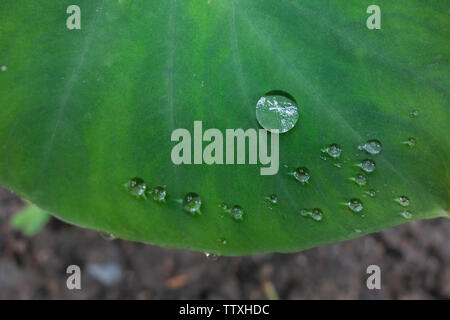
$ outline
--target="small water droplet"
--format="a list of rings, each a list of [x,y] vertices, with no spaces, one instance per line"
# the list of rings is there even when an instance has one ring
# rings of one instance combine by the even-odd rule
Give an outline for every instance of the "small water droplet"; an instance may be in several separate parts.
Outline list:
[[[220,257],[216,254],[210,253],[205,253],[205,255],[208,261],[218,261]]]
[[[352,212],[356,213],[360,213],[364,208],[362,202],[358,199],[351,199],[347,204],[348,207]]]
[[[418,117],[420,113],[419,110],[415,109],[417,110],[413,110],[411,113],[411,116],[416,117]]]
[[[270,195],[270,196],[266,198],[269,202],[273,204],[277,204],[278,202],[278,196],[275,194],[274,194]]]
[[[139,199],[146,199],[146,191],[147,187],[143,179],[139,178],[135,177],[137,178],[130,179],[125,185],[128,191],[129,195]]]
[[[411,137],[409,138],[405,141],[402,143],[410,147],[415,147],[417,142],[415,138]]]
[[[338,168],[342,168],[342,163],[340,162],[338,162],[333,165]]]
[[[376,197],[376,190],[372,189],[367,191],[366,190],[366,195],[367,193],[370,197],[374,198],[372,197]]]
[[[112,234],[110,233],[100,232],[100,236],[104,239],[109,241],[114,240],[117,238]]]
[[[230,213],[232,217],[235,221],[243,221],[244,217],[244,212],[241,206],[237,205],[236,205],[231,208]]]
[[[4,72],[7,70],[7,66],[6,65],[2,65],[4,66],[1,66],[1,71]]]
[[[164,203],[166,200],[167,192],[165,188],[160,186],[156,186],[158,187],[151,188],[153,189],[149,192],[155,202]]]
[[[292,174],[295,178],[295,179],[303,184],[308,184],[311,177],[311,176],[308,169],[304,167],[299,167],[301,168],[297,168]]]
[[[382,151],[382,147],[381,143],[377,140],[369,140],[364,144],[359,146],[358,148],[359,150],[363,150],[372,155],[374,155],[378,154]]]
[[[287,93],[280,91],[271,91],[259,99],[256,106],[256,116],[257,120],[262,127],[269,131],[277,131],[280,133],[284,133],[292,129],[297,123],[299,116],[297,104],[292,96]]]
[[[202,201],[200,197],[200,196],[195,193],[192,192],[185,195],[183,202],[183,206],[184,210],[194,215],[196,214],[199,215],[201,214],[200,208],[201,210]]]
[[[411,211],[407,210],[406,210],[402,212],[401,215],[403,217],[406,219],[410,219],[412,218],[412,214]]]
[[[374,161],[369,159],[362,161],[359,165],[360,168],[367,173],[371,173],[375,171],[376,167],[376,165]]]
[[[229,242],[225,239],[221,239],[221,244],[223,245],[227,245],[228,243]]]
[[[222,203],[218,206],[224,211],[230,210],[229,209],[229,208],[227,204],[226,203]]]
[[[361,173],[359,174],[358,174],[353,178],[352,179],[357,185],[362,186],[363,186],[367,184],[367,178],[365,174]]]
[[[331,144],[330,146],[322,148],[321,151],[321,152],[326,154],[332,158],[336,158],[335,159],[340,157],[342,150],[342,149],[339,145],[335,144]]]
[[[404,207],[406,207],[410,205],[410,199],[406,196],[401,196],[393,200],[396,202],[400,205]]]
[[[304,217],[314,219],[312,220],[320,222],[323,218],[323,213],[321,209],[315,208],[311,210],[309,209],[304,209],[300,210],[300,214]]]
[[[363,231],[359,229],[357,229],[353,230],[357,233],[361,233]]]

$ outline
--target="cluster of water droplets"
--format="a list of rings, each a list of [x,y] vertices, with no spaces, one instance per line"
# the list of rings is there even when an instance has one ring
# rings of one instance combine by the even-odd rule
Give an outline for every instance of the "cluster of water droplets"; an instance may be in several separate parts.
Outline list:
[[[234,221],[240,222],[244,220],[244,217],[245,213],[242,207],[239,205],[230,206],[225,203],[222,203],[220,206],[221,210],[222,208],[223,213],[230,215]]]
[[[124,186],[128,192],[129,195],[137,199],[141,199],[146,200],[151,197],[155,202],[163,203],[166,201],[167,193],[166,188],[160,186],[149,188],[148,187],[143,179],[137,177],[129,180]]]
[[[411,211],[407,209],[410,205],[411,201],[410,200],[407,196],[403,195],[394,199],[394,201],[402,207],[405,209],[399,214],[404,218],[407,219],[411,219],[413,215]]]
[[[321,209],[317,208],[313,208],[315,209],[301,209],[300,211],[300,215],[303,217],[312,219],[317,222],[322,221],[323,217],[323,213]]]

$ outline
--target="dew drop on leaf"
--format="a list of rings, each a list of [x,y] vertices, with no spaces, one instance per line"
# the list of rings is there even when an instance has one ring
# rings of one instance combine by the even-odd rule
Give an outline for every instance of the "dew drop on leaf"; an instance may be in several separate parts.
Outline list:
[[[195,193],[192,192],[185,195],[183,202],[183,207],[185,211],[191,214],[196,215],[196,214],[200,215],[201,213],[200,209],[202,204],[202,200],[201,200],[200,196]]]
[[[359,165],[360,168],[367,173],[371,173],[375,171],[376,167],[376,165],[374,161],[369,159],[362,161]]]
[[[378,154],[382,151],[382,147],[381,143],[377,140],[369,140],[364,144],[359,146],[358,148],[359,150],[363,150],[372,155],[374,155]]]
[[[411,137],[409,138],[405,141],[402,143],[410,147],[415,147],[415,146],[417,142],[415,138]]]
[[[364,208],[362,202],[358,199],[351,199],[347,204],[348,207],[352,212],[356,213],[360,213]]]
[[[415,109],[417,110],[413,110],[411,113],[411,116],[416,117],[418,117],[420,113],[419,110]]]
[[[5,72],[7,70],[7,66],[6,65],[2,65],[0,69],[1,69],[2,72]]]
[[[129,194],[133,197],[140,199],[146,199],[146,191],[147,187],[143,179],[139,178],[133,178],[128,181],[125,185],[126,188]]]
[[[308,169],[304,167],[299,167],[301,168],[297,168],[292,174],[295,178],[295,179],[303,184],[308,184],[311,177],[311,176]]]
[[[412,214],[411,211],[407,210],[406,210],[402,212],[401,215],[402,217],[406,219],[410,219],[412,218]]]
[[[231,208],[230,213],[232,217],[235,221],[243,221],[244,217],[244,212],[241,206],[237,205],[236,205]]]
[[[158,186],[153,188],[151,188],[153,189],[149,192],[153,200],[160,203],[164,203],[166,200],[167,192],[165,187]]]
[[[270,195],[270,196],[266,198],[269,202],[273,204],[277,204],[278,202],[278,196],[275,194],[274,194]]]
[[[358,174],[353,178],[352,179],[357,185],[362,186],[366,185],[367,183],[367,179],[365,174],[361,173],[359,174]]]
[[[396,197],[395,202],[396,202],[400,205],[404,207],[406,207],[410,205],[410,199],[406,196],[401,196],[397,198]]]
[[[297,123],[299,116],[297,104],[294,98],[290,95],[281,91],[271,91],[259,99],[256,106],[256,118],[260,125],[267,130],[272,132],[276,130],[280,133],[284,133],[292,129]]]
[[[323,153],[327,155],[332,158],[339,158],[342,152],[342,148],[339,145],[335,144],[331,144],[330,146],[322,148],[321,151]]]

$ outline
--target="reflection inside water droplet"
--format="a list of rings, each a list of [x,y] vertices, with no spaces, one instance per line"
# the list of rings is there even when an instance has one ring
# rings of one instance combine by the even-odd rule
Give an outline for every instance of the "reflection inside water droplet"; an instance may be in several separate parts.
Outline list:
[[[284,133],[292,129],[297,123],[299,116],[297,104],[294,98],[286,92],[280,91],[271,91],[259,99],[256,106],[256,117],[260,125],[267,130],[272,132],[276,130],[280,133]]]

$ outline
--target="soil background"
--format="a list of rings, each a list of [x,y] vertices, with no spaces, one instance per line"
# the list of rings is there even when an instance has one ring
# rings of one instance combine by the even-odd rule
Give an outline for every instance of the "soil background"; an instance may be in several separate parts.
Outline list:
[[[107,241],[96,232],[75,227],[54,219],[36,236],[30,239],[11,229],[9,222],[11,216],[23,206],[22,200],[0,187],[0,299],[267,299],[271,298],[288,299],[450,299],[450,221],[443,219],[413,222],[354,240],[324,246],[293,254],[269,254],[232,258],[221,257],[218,261],[207,260],[204,254],[182,250],[168,249],[120,240]],[[381,290],[368,290],[366,284],[366,268],[374,263],[381,268]],[[70,265],[80,265],[82,275],[81,290],[68,290],[66,284],[68,275],[65,269]]]

